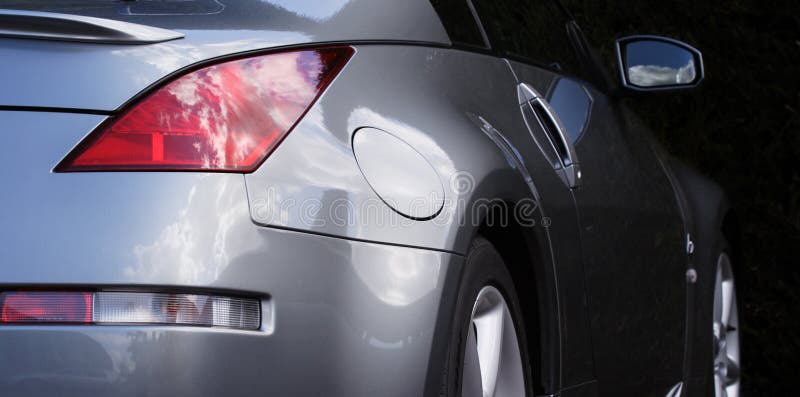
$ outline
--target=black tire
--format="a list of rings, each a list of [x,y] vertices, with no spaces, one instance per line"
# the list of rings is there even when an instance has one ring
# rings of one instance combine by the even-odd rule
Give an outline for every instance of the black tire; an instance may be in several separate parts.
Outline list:
[[[459,286],[457,301],[455,307],[454,318],[448,350],[448,360],[445,371],[445,381],[440,395],[451,397],[460,397],[462,384],[467,336],[471,322],[473,306],[480,291],[486,286],[493,286],[503,295],[512,317],[520,349],[526,395],[533,396],[531,385],[531,368],[524,324],[517,295],[510,275],[500,255],[489,241],[481,237],[477,237],[473,242],[467,255]]]

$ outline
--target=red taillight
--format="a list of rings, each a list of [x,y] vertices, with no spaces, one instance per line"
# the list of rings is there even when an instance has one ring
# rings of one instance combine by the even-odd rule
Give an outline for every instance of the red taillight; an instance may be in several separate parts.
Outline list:
[[[82,323],[87,324],[92,322],[92,306],[93,302],[91,293],[53,292],[2,292],[0,296],[0,304],[3,308],[0,312],[0,323]]]
[[[190,72],[161,87],[92,133],[55,168],[58,172],[140,170],[183,170],[245,172],[253,172],[282,140],[351,57],[354,51],[352,47],[331,47],[319,49],[276,53],[224,62]]]

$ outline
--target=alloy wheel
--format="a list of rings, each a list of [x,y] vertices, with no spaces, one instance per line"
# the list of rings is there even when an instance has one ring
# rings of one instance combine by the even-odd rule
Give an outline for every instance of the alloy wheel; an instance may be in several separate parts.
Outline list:
[[[734,280],[730,260],[727,254],[722,253],[718,260],[715,285],[713,323],[714,351],[714,385],[716,397],[738,397],[740,388],[740,348],[738,310]]]
[[[492,286],[485,286],[480,291],[475,301],[469,326],[464,361],[464,368],[462,380],[462,397],[516,397],[525,395],[525,385],[520,348],[513,319],[507,303],[500,291]]]

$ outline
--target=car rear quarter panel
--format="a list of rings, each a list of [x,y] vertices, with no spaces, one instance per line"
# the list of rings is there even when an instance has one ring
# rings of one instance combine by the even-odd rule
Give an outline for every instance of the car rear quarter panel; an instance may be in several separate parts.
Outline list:
[[[354,57],[329,88],[278,148],[255,173],[245,175],[253,220],[260,225],[307,231],[356,239],[430,248],[464,253],[482,218],[473,204],[484,197],[514,202],[526,197],[535,197],[519,170],[513,166],[486,133],[481,118],[505,134],[527,134],[518,109],[514,77],[504,60],[461,51],[439,48],[393,45],[359,45]],[[423,154],[439,175],[444,191],[444,207],[440,214],[428,221],[416,221],[403,217],[384,205],[361,174],[352,149],[352,134],[361,127],[374,127],[387,132],[404,141]]]

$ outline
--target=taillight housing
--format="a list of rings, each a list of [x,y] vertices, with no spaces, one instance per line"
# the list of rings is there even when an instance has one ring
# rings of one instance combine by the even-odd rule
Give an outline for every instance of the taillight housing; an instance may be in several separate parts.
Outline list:
[[[102,171],[167,171],[252,172],[265,160],[313,104],[354,53],[353,47],[342,46],[279,52],[225,61],[189,71],[161,86],[123,110],[118,117],[112,117],[90,134],[55,168],[56,172]]]
[[[132,324],[149,325],[173,325],[229,328],[247,330],[257,330],[262,328],[262,301],[256,298],[250,298],[192,293],[175,293],[136,291],[99,291],[93,292],[71,291],[2,291],[0,295],[0,325],[45,325],[49,324],[98,325]],[[271,327],[271,318],[266,317],[265,331]]]

